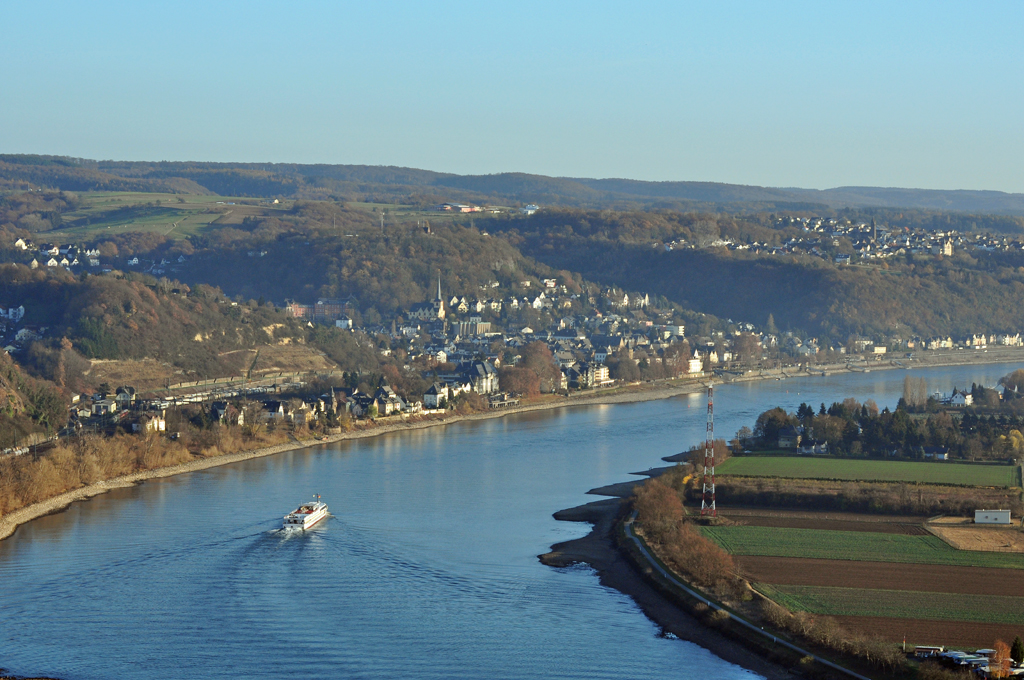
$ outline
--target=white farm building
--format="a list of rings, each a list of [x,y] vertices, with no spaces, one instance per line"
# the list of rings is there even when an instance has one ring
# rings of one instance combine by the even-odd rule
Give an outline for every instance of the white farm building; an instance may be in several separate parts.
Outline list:
[[[980,509],[975,511],[975,524],[1011,524],[1011,510],[991,510]]]

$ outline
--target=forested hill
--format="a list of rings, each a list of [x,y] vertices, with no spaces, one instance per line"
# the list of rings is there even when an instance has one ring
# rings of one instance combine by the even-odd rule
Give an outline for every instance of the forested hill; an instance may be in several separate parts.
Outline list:
[[[764,325],[770,313],[780,328],[808,333],[842,344],[851,333],[868,336],[907,335],[964,337],[976,332],[1015,332],[1024,326],[1024,255],[1018,251],[1005,253],[961,252],[950,258],[904,255],[871,265],[836,266],[830,260],[798,253],[773,255],[718,247],[667,249],[659,245],[678,238],[693,243],[720,237],[740,242],[781,240],[792,236],[753,222],[726,216],[639,212],[548,210],[529,217],[494,222],[492,229],[502,232],[524,254],[557,269],[574,271],[592,282],[660,295],[683,307],[720,317]]]
[[[850,207],[913,208],[985,214],[1024,215],[1024,195],[990,191],[950,191],[869,187],[843,187],[825,190],[762,187],[709,182],[656,182],[622,179],[565,178],[513,172],[485,175],[460,175],[400,167],[314,164],[99,161],[56,156],[0,155],[0,190],[48,188],[70,191],[141,191],[183,193],[212,193],[229,196],[314,198],[421,204],[448,201],[520,205],[528,203],[596,208],[631,207],[733,212],[837,209]]]

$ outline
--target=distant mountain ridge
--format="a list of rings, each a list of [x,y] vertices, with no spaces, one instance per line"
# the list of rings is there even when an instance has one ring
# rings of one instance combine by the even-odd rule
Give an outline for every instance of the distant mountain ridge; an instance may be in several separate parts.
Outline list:
[[[325,198],[419,202],[449,200],[524,203],[602,208],[629,206],[647,208],[738,211],[839,209],[868,207],[922,209],[984,214],[1024,215],[1024,194],[994,191],[859,187],[839,187],[826,190],[766,187],[710,182],[553,177],[515,172],[480,175],[462,175],[411,168],[387,166],[308,164],[103,161],[54,156],[0,154],[0,188],[45,187],[73,191],[104,190],[197,193],[266,197]]]

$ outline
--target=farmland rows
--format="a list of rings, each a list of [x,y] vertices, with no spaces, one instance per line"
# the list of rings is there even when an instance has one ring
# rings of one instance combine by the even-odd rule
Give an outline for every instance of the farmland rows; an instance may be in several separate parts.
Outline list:
[[[758,589],[790,610],[835,616],[867,616],[889,618],[903,618],[990,623],[1024,624],[1024,597],[949,593],[938,594],[931,592],[832,587],[758,584]]]
[[[769,583],[775,586],[795,585],[920,591],[988,595],[1024,594],[1024,570],[981,568],[919,564],[903,564],[833,560],[746,556],[736,557],[737,566],[750,581]]]
[[[958,551],[934,536],[912,536],[896,534],[790,528],[739,526],[701,528],[706,535],[734,555],[752,555],[880,562],[886,562],[1024,569],[1024,555],[1013,554]]]
[[[851,616],[835,617],[841,626],[853,630],[861,630],[884,639],[899,642],[905,637],[908,646],[943,644],[956,648],[973,649],[991,646],[994,640],[1000,639],[1008,641],[1021,633],[1020,627],[1013,624],[990,624],[974,622],[969,625],[961,622],[914,619],[901,619],[877,617]]]
[[[878,533],[888,533],[910,535],[928,535],[920,521],[915,523],[909,522],[902,523],[894,522],[873,522],[852,520],[830,519],[820,516],[816,518],[788,517],[756,516],[735,517],[734,521],[745,526],[814,529],[837,531],[848,531]]]
[[[952,485],[1014,487],[1019,485],[1017,467],[1008,465],[975,465],[954,463],[789,457],[768,457],[746,456],[731,458],[718,466],[717,472],[722,475],[856,481],[911,482]]]

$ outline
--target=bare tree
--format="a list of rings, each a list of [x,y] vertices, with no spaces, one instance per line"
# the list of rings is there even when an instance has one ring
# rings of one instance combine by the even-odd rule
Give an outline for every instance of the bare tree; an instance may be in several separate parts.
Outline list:
[[[720,229],[715,221],[707,219],[699,220],[693,225],[692,230],[693,237],[695,244],[698,248],[706,248],[720,238]]]

